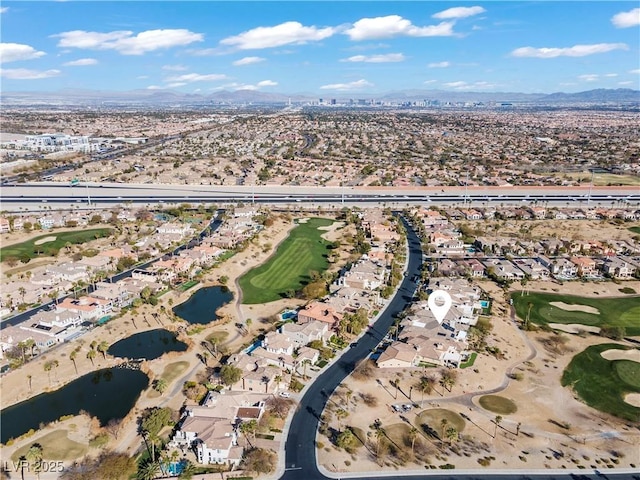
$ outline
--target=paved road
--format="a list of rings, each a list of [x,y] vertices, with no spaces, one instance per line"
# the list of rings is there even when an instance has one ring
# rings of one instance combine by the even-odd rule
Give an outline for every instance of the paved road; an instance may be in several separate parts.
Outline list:
[[[393,299],[389,303],[372,328],[357,342],[357,346],[346,351],[341,358],[320,375],[305,393],[291,421],[285,447],[285,473],[283,479],[300,479],[309,480],[326,478],[318,469],[316,464],[315,437],[320,417],[329,398],[337,386],[351,373],[358,362],[367,357],[387,333],[395,318],[411,301],[416,288],[413,278],[419,275],[422,254],[418,237],[406,222],[409,251],[407,274]]]

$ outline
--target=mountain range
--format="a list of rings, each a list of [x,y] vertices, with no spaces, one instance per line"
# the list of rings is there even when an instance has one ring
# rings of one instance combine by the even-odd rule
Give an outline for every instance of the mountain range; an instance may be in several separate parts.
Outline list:
[[[487,103],[507,103],[528,105],[587,104],[627,104],[640,105],[640,90],[622,89],[597,89],[574,93],[557,92],[552,94],[508,92],[468,92],[437,90],[404,90],[375,95],[368,95],[360,93],[325,95],[320,96],[309,93],[272,93],[253,90],[219,91],[206,95],[185,93],[168,90],[135,90],[122,92],[90,90],[68,89],[51,92],[0,92],[0,101],[4,107],[32,105],[73,106],[143,105],[148,107],[155,106],[189,106],[213,104],[291,104],[317,103],[321,97],[325,103],[335,99],[336,103],[363,100],[367,103],[371,101],[387,103],[421,102],[423,101]]]

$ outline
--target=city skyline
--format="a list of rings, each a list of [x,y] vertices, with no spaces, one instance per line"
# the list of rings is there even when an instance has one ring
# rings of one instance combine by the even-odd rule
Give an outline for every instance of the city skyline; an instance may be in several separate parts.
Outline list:
[[[346,95],[371,96],[394,90],[435,89],[462,92],[520,92],[529,93],[576,92],[600,88],[639,88],[640,9],[635,2],[227,2],[6,2],[0,9],[2,40],[0,52],[3,91],[57,91],[65,88],[120,91],[139,90],[168,90],[205,95],[223,90],[246,90],[313,94],[323,97]]]

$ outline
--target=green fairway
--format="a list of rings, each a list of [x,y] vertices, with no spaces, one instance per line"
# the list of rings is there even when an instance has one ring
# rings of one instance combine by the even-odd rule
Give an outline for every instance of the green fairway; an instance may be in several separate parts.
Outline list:
[[[629,228],[630,231],[637,234],[640,234],[640,226],[634,226]]]
[[[28,258],[31,259],[43,256],[56,256],[61,248],[63,248],[68,244],[72,245],[84,243],[95,239],[109,236],[112,230],[108,228],[99,228],[86,230],[60,232],[54,231],[34,238],[24,242],[8,246],[0,249],[0,261],[4,261],[9,257],[14,257],[18,259]]]
[[[602,357],[601,353],[607,350],[614,349],[629,349],[619,344],[601,344],[592,346],[580,353],[575,355],[565,370],[562,377],[562,385],[572,387],[579,397],[589,406],[622,418],[636,422],[640,421],[640,408],[632,406],[624,401],[624,396],[629,393],[640,393],[639,379],[640,364],[627,360],[608,360]]]
[[[610,326],[621,326],[625,327],[627,335],[640,335],[640,296],[631,296],[612,298],[594,298],[535,292],[525,296],[519,292],[511,294],[518,318],[526,319],[529,303],[531,303],[530,322],[538,324],[545,324],[554,323],[569,324],[573,323],[599,327]],[[597,309],[599,314],[576,311],[569,311],[550,305],[551,302],[561,302],[572,305],[583,305]]]
[[[89,451],[87,446],[69,439],[68,434],[69,432],[65,429],[57,429],[18,449],[11,457],[12,461],[17,462],[21,456],[26,455],[30,447],[35,443],[39,443],[43,448],[43,457],[49,460],[73,460],[81,458]]]
[[[461,415],[451,410],[440,408],[435,408],[422,411],[416,417],[416,424],[422,427],[423,431],[428,432],[423,425],[427,426],[437,434],[438,438],[442,436],[443,422],[446,419],[446,425],[455,427],[458,432],[462,432],[466,426],[466,422]]]
[[[263,264],[248,272],[239,279],[239,285],[243,292],[243,304],[254,304],[265,303],[281,299],[290,290],[296,291],[303,287],[309,280],[309,271],[316,271],[321,274],[328,266],[327,256],[329,249],[330,243],[321,238],[323,231],[317,228],[332,225],[333,220],[318,218],[311,218],[305,223],[299,224],[279,246],[274,254]]]

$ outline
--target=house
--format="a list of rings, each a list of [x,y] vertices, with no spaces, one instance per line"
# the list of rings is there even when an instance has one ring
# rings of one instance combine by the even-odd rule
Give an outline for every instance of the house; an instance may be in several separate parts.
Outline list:
[[[343,315],[335,310],[332,306],[322,302],[311,302],[298,312],[298,323],[304,323],[312,321],[320,321],[328,324],[329,329],[336,329],[338,324],[342,319]]]
[[[583,277],[590,277],[597,276],[596,264],[595,260],[589,257],[579,257],[571,257],[570,260],[577,268],[578,274]]]
[[[10,224],[9,220],[3,217],[1,217],[0,220],[0,233],[6,233],[10,232]]]
[[[280,331],[290,339],[294,346],[300,347],[308,344],[313,341],[318,340],[322,341],[324,343],[329,336],[329,323],[315,320],[311,320],[304,323],[285,323],[280,327]]]
[[[63,311],[69,310],[68,311],[79,314],[83,321],[88,320],[96,320],[104,316],[110,312],[113,306],[111,302],[107,300],[86,296],[84,296],[77,299],[68,297],[63,299],[60,303],[57,304],[57,309]]]
[[[631,263],[630,263],[619,257],[610,257],[605,260],[603,264],[603,272],[608,275],[614,278],[619,279],[632,279],[637,269],[637,267]]]
[[[418,362],[418,354],[414,347],[405,343],[396,341],[389,345],[376,361],[376,365],[380,368],[403,368],[415,366]]]
[[[578,267],[568,259],[565,257],[558,257],[552,260],[544,256],[539,256],[538,258],[542,264],[544,266],[548,268],[553,276],[559,279],[572,279],[576,278],[578,271]]]

